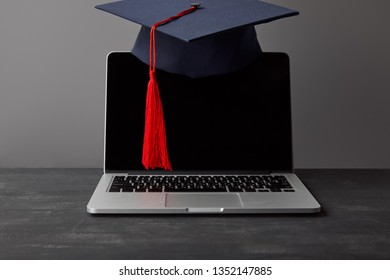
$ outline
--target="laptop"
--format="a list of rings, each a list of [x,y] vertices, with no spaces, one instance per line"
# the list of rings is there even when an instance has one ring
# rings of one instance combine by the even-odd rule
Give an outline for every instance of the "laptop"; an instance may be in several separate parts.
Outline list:
[[[317,213],[322,208],[293,171],[292,129],[290,89],[289,56],[283,53],[263,53],[256,61],[237,72],[202,78],[194,78],[162,71],[156,71],[164,110],[168,150],[173,171],[153,170],[146,171],[141,164],[145,109],[146,89],[149,78],[148,67],[129,52],[112,52],[107,57],[104,159],[104,172],[87,206],[87,211],[92,214],[236,214],[273,213]]]

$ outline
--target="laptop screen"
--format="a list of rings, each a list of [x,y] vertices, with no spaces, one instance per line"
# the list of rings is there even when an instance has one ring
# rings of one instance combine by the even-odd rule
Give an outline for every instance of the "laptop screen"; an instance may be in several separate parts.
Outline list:
[[[159,86],[164,112],[169,157],[174,171],[292,171],[292,141],[290,91],[289,60],[287,55],[282,53],[263,53],[255,62],[243,69],[234,73],[195,79],[180,75],[157,71],[156,76]],[[112,53],[108,56],[107,65],[105,171],[135,171],[144,169],[141,163],[144,128],[146,91],[149,78],[148,67],[130,53]]]

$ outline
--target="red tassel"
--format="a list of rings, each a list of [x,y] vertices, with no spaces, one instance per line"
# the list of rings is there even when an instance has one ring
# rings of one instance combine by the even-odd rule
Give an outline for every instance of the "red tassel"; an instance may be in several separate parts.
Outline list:
[[[201,5],[196,3],[191,5],[191,8],[187,9],[176,15],[154,24],[151,29],[150,36],[150,56],[149,69],[150,79],[148,85],[146,100],[145,125],[143,149],[142,163],[147,170],[150,169],[161,168],[165,170],[172,170],[172,169],[168,155],[164,117],[163,110],[158,85],[155,78],[156,58],[155,29],[159,26],[179,18],[196,10]]]
[[[169,160],[166,142],[166,135],[163,111],[158,85],[153,70],[150,70],[150,79],[148,86],[146,100],[145,125],[143,152],[142,163],[146,169],[162,168],[165,170],[172,170],[172,168]]]

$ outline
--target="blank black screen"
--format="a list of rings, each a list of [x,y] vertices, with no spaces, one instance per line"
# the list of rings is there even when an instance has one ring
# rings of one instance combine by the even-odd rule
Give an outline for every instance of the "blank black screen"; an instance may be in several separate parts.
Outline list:
[[[263,53],[255,62],[243,69],[233,73],[197,79],[157,70],[156,75],[162,100],[166,127],[168,151],[173,170],[234,170],[283,171],[292,170],[292,149],[289,62],[288,55],[281,53]],[[146,91],[149,78],[147,66],[130,53],[111,53],[108,57],[107,66],[106,133],[105,170],[144,170],[141,162],[144,127]]]

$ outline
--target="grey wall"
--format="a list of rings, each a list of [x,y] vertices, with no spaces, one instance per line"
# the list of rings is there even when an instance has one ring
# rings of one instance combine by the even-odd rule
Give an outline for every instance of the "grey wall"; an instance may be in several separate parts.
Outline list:
[[[138,30],[137,25],[96,10],[93,6],[109,1],[49,0],[3,0],[0,10],[0,167],[102,167],[103,148],[105,55],[112,50],[130,50]],[[357,0],[331,1],[280,1],[268,1],[294,8],[301,12],[300,16],[268,24],[257,28],[260,41],[265,51],[281,51],[289,53],[291,61],[294,143],[295,167],[314,167],[341,168],[345,167],[374,168],[390,168],[390,43],[389,20],[390,1],[381,0],[371,1]]]

